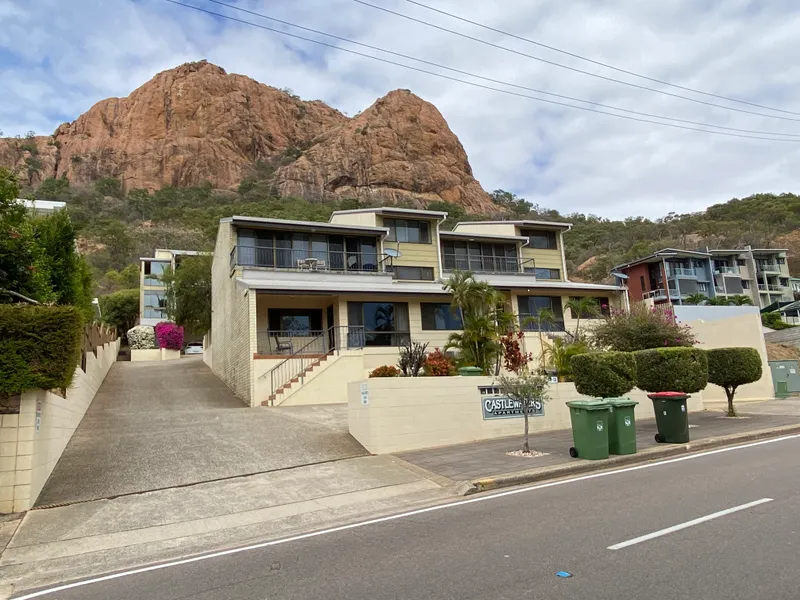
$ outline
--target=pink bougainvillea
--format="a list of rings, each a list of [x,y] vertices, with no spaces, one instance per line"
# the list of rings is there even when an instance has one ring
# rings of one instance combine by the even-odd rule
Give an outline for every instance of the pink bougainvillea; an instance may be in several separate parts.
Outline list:
[[[174,350],[181,350],[184,338],[184,328],[169,322],[160,322],[155,327],[155,334],[159,348]]]

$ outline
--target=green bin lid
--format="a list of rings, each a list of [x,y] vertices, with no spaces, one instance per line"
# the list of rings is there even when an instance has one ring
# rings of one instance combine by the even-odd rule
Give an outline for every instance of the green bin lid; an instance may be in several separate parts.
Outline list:
[[[608,398],[604,399],[604,402],[611,406],[618,407],[627,407],[639,405],[637,401],[634,401],[629,398],[620,398]]]
[[[462,367],[457,370],[460,375],[480,375],[484,372],[480,367],[468,366],[466,367]]]
[[[578,400],[576,401],[571,401],[566,403],[567,407],[591,411],[608,410],[609,406],[604,400]]]

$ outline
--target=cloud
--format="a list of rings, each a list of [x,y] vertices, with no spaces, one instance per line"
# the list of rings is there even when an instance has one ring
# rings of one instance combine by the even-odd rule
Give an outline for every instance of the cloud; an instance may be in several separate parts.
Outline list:
[[[11,0],[0,5],[0,96],[0,128],[8,135],[51,131],[107,96],[125,96],[160,70],[202,58],[276,87],[290,87],[303,98],[318,98],[352,115],[392,89],[408,88],[437,106],[466,148],[476,176],[487,190],[502,188],[563,212],[589,212],[612,218],[695,211],[730,198],[760,192],[797,190],[800,144],[743,139],[634,122],[476,88],[235,23],[227,22],[160,0],[73,0],[68,11],[60,0]],[[800,55],[800,17],[792,0],[757,2],[750,0],[679,0],[658,4],[619,0],[598,3],[590,0],[521,2],[510,0],[465,3],[454,0],[422,0],[475,21],[654,77],[721,95],[800,112],[799,68],[794,57]],[[358,4],[351,0],[311,0],[277,3],[264,0],[238,0],[238,6],[296,23],[491,78],[634,110],[743,129],[800,134],[800,123],[716,108],[585,76],[471,41]],[[368,0],[378,5],[522,52],[608,76],[754,112],[771,112],[677,90],[628,76],[435,14],[402,0]],[[182,0],[206,9],[451,76],[448,72],[299,31],[202,0]]]

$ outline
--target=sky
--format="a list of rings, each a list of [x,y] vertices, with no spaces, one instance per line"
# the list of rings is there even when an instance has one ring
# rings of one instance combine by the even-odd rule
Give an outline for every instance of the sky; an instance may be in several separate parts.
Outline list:
[[[415,22],[351,0],[224,0],[227,4],[469,73],[463,75],[299,30],[205,0],[178,0],[203,9],[330,43],[330,48],[156,0],[0,0],[0,129],[5,135],[48,134],[108,96],[125,96],[160,71],[201,58],[278,88],[290,88],[303,99],[319,99],[353,116],[393,89],[406,88],[437,106],[466,149],[475,176],[488,191],[501,188],[547,208],[618,218],[692,212],[732,198],[763,192],[799,192],[800,182],[800,53],[800,15],[795,0],[671,0],[657,3],[638,0],[418,0],[424,4],[493,28],[669,83],[769,107],[765,109],[685,91],[625,74],[430,11],[407,0],[363,0],[422,21]],[[769,140],[738,138],[621,119],[513,95],[545,96],[509,84],[660,116],[753,131]],[[721,106],[710,106],[589,76],[536,60],[530,56]],[[477,87],[343,52],[347,48],[512,93]],[[513,52],[461,37],[429,25],[457,31]]]

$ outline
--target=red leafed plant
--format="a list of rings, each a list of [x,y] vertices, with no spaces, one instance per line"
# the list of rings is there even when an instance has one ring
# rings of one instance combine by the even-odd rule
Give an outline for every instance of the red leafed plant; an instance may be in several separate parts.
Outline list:
[[[503,350],[504,369],[519,374],[527,367],[527,365],[533,358],[532,353],[524,353],[521,348],[521,343],[524,338],[524,334],[521,330],[515,333],[511,331],[500,339]]]
[[[456,373],[455,365],[452,359],[446,355],[438,348],[428,354],[423,365],[423,369],[426,375],[433,376],[454,376]]]
[[[179,350],[183,347],[184,333],[183,327],[167,322],[160,322],[155,327],[155,332],[156,338],[159,348],[174,350]]]
[[[369,373],[369,378],[388,377],[396,377],[400,375],[400,370],[396,367],[392,365],[386,365],[382,366],[379,366]]]

